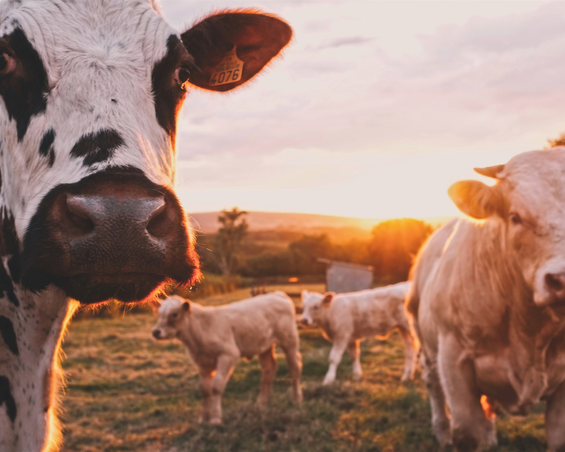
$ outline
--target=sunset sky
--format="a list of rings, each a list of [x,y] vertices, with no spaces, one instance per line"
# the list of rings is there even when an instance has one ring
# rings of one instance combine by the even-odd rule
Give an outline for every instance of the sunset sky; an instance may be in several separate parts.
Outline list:
[[[255,7],[282,17],[295,29],[295,39],[278,61],[248,86],[226,95],[196,91],[188,95],[179,121],[177,191],[188,212],[212,211],[235,206],[248,210],[315,213],[373,218],[442,216],[457,213],[445,192],[451,183],[464,178],[480,178],[471,168],[502,163],[519,152],[541,148],[565,130],[565,2],[536,1],[215,1],[161,0],[163,13],[171,25],[182,30],[213,9]]]

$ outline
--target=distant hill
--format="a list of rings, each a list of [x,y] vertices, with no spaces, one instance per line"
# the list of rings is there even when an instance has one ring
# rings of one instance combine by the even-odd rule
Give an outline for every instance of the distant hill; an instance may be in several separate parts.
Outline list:
[[[292,213],[260,212],[248,212],[246,218],[251,231],[280,229],[300,231],[306,233],[321,233],[330,230],[342,229],[345,230],[358,230],[363,233],[368,233],[373,227],[385,219],[344,217],[314,214]],[[212,233],[217,231],[219,224],[217,220],[219,212],[198,212],[189,214],[193,226],[197,231],[205,233]],[[435,226],[443,223],[449,219],[449,217],[438,217],[423,220]]]

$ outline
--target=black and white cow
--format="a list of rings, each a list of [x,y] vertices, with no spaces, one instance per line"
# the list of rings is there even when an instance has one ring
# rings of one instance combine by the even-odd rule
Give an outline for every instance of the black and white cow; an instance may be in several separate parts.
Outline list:
[[[64,327],[77,303],[97,303],[113,298],[126,302],[149,299],[167,280],[189,285],[199,276],[198,262],[182,209],[172,189],[175,170],[175,137],[177,114],[191,85],[213,91],[228,91],[248,81],[285,47],[293,35],[290,27],[279,19],[252,11],[226,11],[211,15],[180,35],[166,24],[153,0],[8,0],[0,3],[0,205],[1,213],[0,240],[0,452],[29,452],[57,450],[59,439],[54,406],[57,390],[57,356]]]

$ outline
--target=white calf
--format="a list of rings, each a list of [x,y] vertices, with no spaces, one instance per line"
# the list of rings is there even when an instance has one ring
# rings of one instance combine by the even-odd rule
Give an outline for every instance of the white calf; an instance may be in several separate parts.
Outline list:
[[[402,382],[411,379],[414,375],[417,346],[410,329],[404,307],[404,300],[411,283],[404,282],[398,284],[380,288],[351,293],[338,294],[330,293],[323,294],[312,292],[302,291],[303,312],[301,318],[301,323],[310,326],[319,326],[322,330],[325,338],[332,342],[333,346],[329,357],[330,365],[323,383],[329,384],[335,381],[337,369],[346,347],[353,360],[353,376],[358,381],[362,375],[360,360],[360,341],[368,337],[375,337],[386,338],[393,330],[397,329],[403,337],[406,353],[406,362]]]
[[[203,403],[203,420],[217,425],[222,423],[221,397],[238,359],[242,357],[248,359],[258,355],[262,371],[261,386],[258,403],[263,406],[268,400],[277,367],[275,355],[275,345],[279,345],[285,354],[293,387],[293,399],[295,403],[302,403],[302,393],[300,385],[302,362],[299,350],[299,338],[296,325],[294,305],[285,293],[277,291],[220,307],[205,307],[174,295],[164,301],[158,311],[158,321],[152,332],[153,336],[159,340],[177,338],[183,342],[200,372]]]

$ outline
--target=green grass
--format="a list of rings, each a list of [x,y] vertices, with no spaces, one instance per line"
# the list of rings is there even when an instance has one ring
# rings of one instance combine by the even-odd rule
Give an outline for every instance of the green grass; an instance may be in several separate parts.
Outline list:
[[[269,408],[261,410],[255,405],[261,373],[257,360],[239,362],[223,397],[224,427],[211,427],[197,423],[201,410],[197,370],[188,357],[183,346],[179,342],[155,343],[149,333],[156,320],[151,314],[128,314],[118,319],[87,319],[73,322],[63,348],[67,356],[62,363],[68,378],[61,417],[65,426],[63,451],[132,451],[141,452],[227,451],[328,452],[341,451],[418,452],[437,451],[438,447],[431,433],[429,408],[424,386],[418,371],[415,381],[406,385],[399,384],[405,358],[400,339],[396,333],[388,341],[368,340],[362,345],[363,382],[352,382],[350,360],[346,355],[338,371],[338,383],[325,388],[320,383],[326,371],[330,344],[315,330],[301,330],[301,348],[304,363],[303,376],[304,403],[301,410],[290,404],[290,387],[287,368],[282,355],[278,354],[279,368]],[[500,417],[497,430],[500,446],[491,452],[527,451],[534,452],[546,450],[542,405],[528,418]]]

